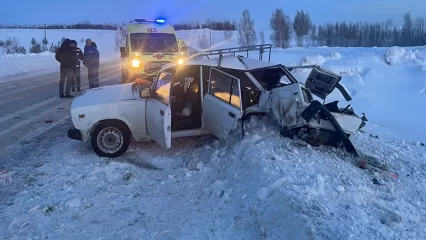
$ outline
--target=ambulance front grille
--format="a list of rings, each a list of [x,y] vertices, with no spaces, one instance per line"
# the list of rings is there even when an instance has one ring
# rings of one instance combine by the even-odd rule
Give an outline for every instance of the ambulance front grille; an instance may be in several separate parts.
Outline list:
[[[161,68],[166,64],[171,62],[167,62],[163,61],[164,62],[147,62],[145,65],[144,70],[145,74],[154,74],[161,70]]]

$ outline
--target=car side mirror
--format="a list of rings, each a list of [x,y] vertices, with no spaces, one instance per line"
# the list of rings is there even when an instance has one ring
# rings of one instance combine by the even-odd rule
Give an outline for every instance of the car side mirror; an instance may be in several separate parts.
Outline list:
[[[143,89],[140,94],[140,97],[143,98],[150,98],[152,94],[151,95],[152,91],[151,88],[145,88],[147,89]]]
[[[126,51],[125,47],[120,47],[121,58],[127,57]]]

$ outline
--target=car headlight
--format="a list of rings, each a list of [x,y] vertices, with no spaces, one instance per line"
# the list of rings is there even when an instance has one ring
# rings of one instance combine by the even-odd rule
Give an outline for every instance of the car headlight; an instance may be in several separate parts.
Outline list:
[[[179,64],[183,64],[184,60],[183,59],[179,59],[178,62]]]
[[[132,62],[132,67],[138,68],[139,66],[140,68],[140,61],[137,59],[133,59]]]

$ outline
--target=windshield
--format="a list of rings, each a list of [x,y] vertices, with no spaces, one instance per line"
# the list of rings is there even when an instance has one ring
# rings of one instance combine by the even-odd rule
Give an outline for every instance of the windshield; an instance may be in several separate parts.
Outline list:
[[[160,33],[131,33],[130,36],[131,46],[133,52],[145,52],[149,53],[168,52],[178,52],[178,47],[176,38],[174,34]]]
[[[162,99],[163,101],[168,103],[168,101],[170,93],[170,89],[172,78],[172,74],[167,72],[163,72],[161,73],[160,73],[154,89],[158,97]]]
[[[253,75],[253,76],[265,89],[269,89],[280,86],[290,84],[292,83],[290,79],[287,77],[285,72],[280,68],[265,68],[267,69],[262,69],[249,72]]]

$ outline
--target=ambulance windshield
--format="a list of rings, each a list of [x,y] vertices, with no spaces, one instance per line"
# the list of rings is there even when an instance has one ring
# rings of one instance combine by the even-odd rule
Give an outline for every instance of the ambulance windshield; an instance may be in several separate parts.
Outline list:
[[[178,47],[176,37],[174,34],[160,33],[130,33],[130,39],[133,52],[145,52],[149,53],[168,52],[178,52]]]

